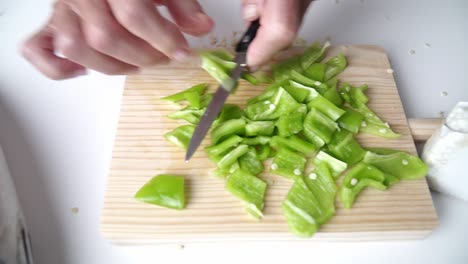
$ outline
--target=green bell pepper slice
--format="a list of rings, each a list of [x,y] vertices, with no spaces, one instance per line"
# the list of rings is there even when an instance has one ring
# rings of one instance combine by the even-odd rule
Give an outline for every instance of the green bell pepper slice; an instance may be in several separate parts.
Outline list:
[[[313,64],[316,62],[320,61],[324,56],[326,51],[330,45],[330,43],[325,41],[324,45],[321,45],[320,42],[315,42],[304,51],[300,56],[300,60],[302,69],[307,69]]]
[[[299,56],[296,56],[289,58],[282,61],[271,66],[272,74],[276,82],[282,81],[290,78],[290,74],[291,70],[295,70],[299,72],[303,71],[302,70],[300,58]]]
[[[243,114],[241,109],[239,106],[231,104],[224,104],[222,108],[216,120],[215,120],[218,124],[232,119],[237,119],[241,118]]]
[[[360,131],[366,133],[375,135],[380,137],[389,138],[399,138],[401,135],[393,131],[388,124],[383,122],[377,115],[364,104],[360,104],[355,110],[362,114],[364,116],[364,120],[361,124]]]
[[[238,169],[232,173],[232,175],[227,178],[225,188],[232,194],[238,198],[246,203],[246,211],[254,217],[256,218],[260,218],[263,216],[262,212],[264,205],[264,198],[267,186],[266,182],[265,182],[257,177],[246,172],[241,169]]]
[[[304,128],[301,132],[302,137],[306,139],[309,142],[315,145],[316,148],[319,149],[325,145],[325,141],[321,138],[313,131],[310,129],[306,127],[304,127]]]
[[[428,172],[428,168],[426,164],[418,157],[402,151],[389,154],[379,154],[369,151],[368,150],[364,156],[363,161],[368,164],[372,165],[384,172],[392,175],[401,179],[420,179],[426,176]]]
[[[227,168],[237,161],[238,159],[249,151],[249,146],[244,144],[240,144],[229,152],[221,157],[217,162],[217,166],[220,168]]]
[[[314,80],[321,81],[319,82],[324,82],[325,80],[325,76],[326,64],[322,63],[314,63],[309,66],[309,67],[305,69],[304,74],[306,76]]]
[[[259,160],[263,161],[269,158],[270,156],[270,152],[272,151],[271,147],[267,144],[263,145],[258,145],[257,147],[258,151],[257,152],[257,156]]]
[[[221,142],[215,145],[211,145],[207,147],[205,147],[205,151],[210,155],[221,155],[228,152],[230,150],[234,147],[236,147],[242,142],[242,138],[237,135],[233,135]]]
[[[335,208],[335,199],[337,191],[337,187],[334,179],[332,175],[330,170],[326,164],[321,163],[316,166],[314,170],[304,177],[304,180],[308,186],[310,190],[314,193],[318,200],[321,206],[325,210],[330,210],[333,215]]]
[[[364,119],[364,116],[360,113],[348,107],[343,107],[344,111],[345,109],[345,114],[342,115],[337,121],[340,127],[341,127],[355,134],[357,134],[358,133]]]
[[[343,103],[343,101],[336,88],[329,88],[322,96],[331,102],[335,105],[337,106],[341,106]]]
[[[347,65],[347,61],[343,54],[338,54],[340,55],[331,58],[326,62],[326,66],[327,66],[325,73],[325,79],[326,81],[332,78],[343,71],[346,67]]]
[[[231,119],[224,122],[220,123],[214,128],[212,129],[211,134],[211,138],[212,144],[217,144],[217,143],[225,138],[235,134],[236,135],[244,135],[246,122],[244,119]]]
[[[329,143],[331,139],[333,134],[338,127],[334,121],[314,107],[312,107],[305,117],[304,124],[304,129],[310,130],[324,141],[325,143]]]
[[[247,122],[245,129],[245,135],[249,137],[254,136],[271,136],[274,132],[275,126],[275,122],[271,121],[253,121],[251,122]]]
[[[201,67],[220,84],[224,86],[227,90],[234,90],[237,84],[236,80],[233,80],[229,75],[230,71],[237,65],[234,62],[225,60],[221,58],[216,56],[213,52],[206,52],[200,54],[201,60]]]
[[[168,208],[180,210],[185,208],[186,204],[185,193],[185,188],[184,186],[185,180],[183,176],[165,174],[161,174],[155,176],[138,190],[134,197],[135,199],[143,202],[160,206]]]
[[[206,83],[202,83],[193,86],[185,90],[168,96],[161,98],[163,100],[174,102],[183,101],[181,100],[186,100],[185,94],[186,95],[187,93],[191,93],[193,92],[199,95],[202,95],[205,91],[208,86]]]
[[[355,108],[358,108],[360,105],[367,104],[368,100],[369,100],[367,96],[365,95],[364,91],[368,89],[368,86],[365,84],[361,86],[357,87],[353,87],[348,83],[343,83],[343,84],[340,89],[340,93],[343,99],[344,100],[350,105]]]
[[[351,132],[344,130],[336,131],[332,139],[328,145],[328,150],[337,158],[351,166],[362,160],[366,152],[361,146],[355,139],[353,134]]]
[[[193,134],[195,130],[195,126],[193,125],[184,125],[182,126],[176,127],[175,129],[164,134],[165,139],[170,142],[181,148],[187,149],[188,146]]]
[[[305,105],[302,105],[305,107],[299,107],[298,110],[291,113],[287,115],[284,115],[280,116],[275,125],[277,127],[278,135],[285,137],[295,134],[299,133],[303,128],[303,123],[305,115],[305,113],[307,109]]]
[[[361,162],[360,162],[350,169],[346,174],[343,180],[343,181],[342,185],[348,188],[352,188],[354,186],[360,181],[363,179],[371,179],[378,182],[383,183],[385,179],[385,174],[377,168],[374,166]]]
[[[243,155],[238,159],[239,165],[242,170],[247,172],[251,174],[252,175],[257,175],[261,173],[264,169],[264,168],[263,164],[259,158],[255,148],[251,147],[249,147],[249,151]]]
[[[397,184],[400,180],[399,178],[395,176],[388,173],[384,173],[385,177],[385,179],[383,183],[388,188],[395,184],[396,182]]]
[[[204,113],[206,109],[205,108],[201,109],[195,109],[189,106],[182,109],[174,112],[167,115],[169,118],[177,120],[177,119],[181,119],[186,121],[192,124],[197,124],[201,118],[201,117]]]
[[[244,72],[241,74],[241,78],[254,85],[256,85],[264,83],[270,83],[273,81],[271,77],[269,76],[264,72],[260,72],[252,73]]]
[[[274,120],[278,118],[282,115],[288,114],[295,110],[301,106],[284,88],[278,87],[276,92],[271,98],[251,104],[248,104],[244,112],[248,118],[255,121]]]
[[[285,148],[278,149],[270,167],[272,173],[292,179],[296,179],[302,175],[303,175],[306,163],[306,159],[303,155]]]
[[[315,108],[324,114],[332,120],[335,121],[342,116],[345,112],[345,111],[341,109],[321,95],[317,92],[315,91],[311,91],[310,95],[310,99],[307,105],[309,109],[314,108]]]
[[[293,81],[302,85],[312,87],[316,85],[315,83],[316,81],[304,75],[297,71],[293,70],[291,70],[290,75],[290,77]]]
[[[254,146],[257,145],[262,145],[269,144],[271,137],[263,136],[256,136],[258,137],[247,138],[243,138],[242,141],[243,144]]]
[[[319,152],[315,157],[312,163],[316,166],[320,166],[322,163],[327,165],[332,175],[335,179],[343,172],[347,169],[348,165],[344,162],[330,155],[323,151],[319,151]]]
[[[342,186],[340,190],[340,199],[344,207],[348,209],[352,207],[356,198],[363,189],[367,187],[372,187],[379,190],[386,190],[387,188],[384,184],[378,181],[369,178],[365,178],[361,180],[356,184],[356,185],[351,188],[349,188],[343,185]]]
[[[283,86],[282,86],[297,102],[302,103],[306,100],[309,94],[309,87],[306,88],[308,89],[302,88],[305,87],[301,85],[298,83],[293,82],[295,81],[289,80],[290,83]]]
[[[284,148],[289,148],[290,150],[297,151],[307,156],[311,156],[315,153],[317,149],[314,144],[308,142],[295,135],[286,138],[279,136],[275,136],[271,138],[270,145],[274,148],[278,150]]]

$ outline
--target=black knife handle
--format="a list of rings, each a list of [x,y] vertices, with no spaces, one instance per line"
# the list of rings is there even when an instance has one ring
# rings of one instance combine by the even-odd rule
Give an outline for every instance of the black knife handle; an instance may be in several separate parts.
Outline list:
[[[252,22],[247,30],[240,40],[236,47],[235,51],[238,52],[246,52],[250,44],[255,37],[258,29],[260,26],[259,19],[256,20]]]

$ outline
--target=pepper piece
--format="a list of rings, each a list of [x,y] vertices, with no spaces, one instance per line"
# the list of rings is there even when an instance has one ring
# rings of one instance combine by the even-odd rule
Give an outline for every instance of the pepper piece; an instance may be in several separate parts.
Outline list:
[[[334,180],[330,170],[326,164],[320,163],[315,167],[314,171],[309,173],[304,179],[310,190],[314,193],[318,200],[321,206],[324,210],[329,211],[329,215],[332,216],[335,211],[335,198],[337,191],[337,187]]]
[[[309,142],[315,145],[316,148],[318,149],[325,145],[325,141],[318,136],[314,131],[307,127],[303,127],[305,128],[301,131],[301,135]]]
[[[324,56],[325,52],[330,45],[328,41],[323,44],[325,45],[321,45],[318,41],[314,43],[309,47],[301,54],[300,59],[302,69],[307,69],[314,63],[321,60]]]
[[[217,56],[218,54],[211,52],[200,53],[201,61],[201,67],[220,84],[227,88],[231,90],[235,88],[236,84],[236,81],[232,79],[229,75],[230,71],[237,65],[231,61],[225,60]]]
[[[292,150],[300,152],[307,156],[311,156],[317,150],[315,146],[315,145],[306,141],[295,135],[293,135],[287,138],[286,138],[278,136],[275,136],[271,138],[270,144],[272,147],[278,150],[284,148],[288,148]]]
[[[276,93],[270,98],[263,101],[260,101],[253,104],[248,104],[245,110],[246,116],[252,120],[256,121],[269,120],[274,120],[278,118],[282,115],[287,114],[295,110],[301,106],[283,87],[278,87]]]
[[[252,147],[249,147],[249,151],[243,155],[238,159],[239,165],[241,169],[253,175],[257,175],[262,172],[264,168],[263,164],[258,157],[256,150]]]
[[[428,172],[428,168],[426,164],[418,157],[402,151],[389,154],[377,154],[370,151],[367,151],[364,157],[363,161],[376,167],[382,171],[386,173],[390,174],[401,179],[418,179],[422,178],[426,176]]]
[[[242,141],[243,144],[254,146],[252,145],[264,145],[269,143],[271,139],[270,137],[264,136],[256,136],[258,137],[248,138],[243,138]]]
[[[355,139],[353,134],[345,130],[336,131],[332,139],[328,145],[328,150],[337,158],[351,166],[362,160],[366,152]]]
[[[334,121],[338,119],[340,117],[345,113],[345,111],[341,109],[321,95],[317,92],[312,90],[310,93],[309,99],[310,99],[307,105],[309,109],[314,108],[315,108],[321,112]]]
[[[322,96],[331,102],[335,105],[337,106],[341,106],[343,102],[343,101],[336,88],[337,87],[330,87]]]
[[[387,123],[385,123],[371,110],[364,104],[360,104],[355,110],[362,114],[364,116],[364,120],[361,125],[360,130],[362,132],[386,138],[397,138],[401,136],[401,135],[394,132]]]
[[[206,83],[202,83],[193,86],[185,90],[168,96],[162,98],[160,99],[173,102],[177,102],[186,99],[185,94],[189,93],[194,92],[200,95],[203,94],[207,87],[207,85]]]
[[[272,72],[273,77],[276,82],[285,80],[290,78],[290,74],[291,70],[302,71],[300,56],[295,56],[284,60],[271,66]]]
[[[344,107],[342,108],[346,111],[337,121],[339,125],[339,126],[355,134],[357,134],[358,133],[364,119],[364,116],[360,113],[348,107]]]
[[[217,162],[217,166],[221,168],[227,168],[237,161],[238,159],[249,151],[249,149],[248,145],[242,144],[240,145],[239,145],[229,152],[221,157]]]
[[[257,148],[258,148],[257,155],[259,160],[263,161],[269,158],[269,156],[271,151],[271,147],[269,145],[265,144],[266,145],[258,145]]]
[[[348,188],[352,188],[354,186],[360,181],[363,179],[371,179],[378,182],[383,183],[385,179],[385,177],[384,173],[375,167],[371,165],[360,162],[350,169],[346,174],[343,180],[343,181],[342,185]]]
[[[313,161],[314,166],[318,166],[322,163],[326,164],[330,170],[330,171],[332,175],[335,179],[344,171],[345,171],[348,167],[346,163],[338,159],[337,159],[323,151],[320,151],[315,157]]]
[[[238,135],[243,135],[245,132],[245,127],[246,123],[245,120],[241,119],[231,119],[217,125],[211,132],[211,138],[212,144],[216,144],[223,139],[227,137],[235,134]]]
[[[305,69],[304,74],[306,76],[314,80],[316,80],[322,82],[323,82],[325,78],[325,74],[326,66],[324,63],[314,63],[309,66],[309,67]]]
[[[286,137],[295,134],[299,133],[303,128],[303,122],[307,108],[305,105],[300,106],[297,110],[287,115],[283,115],[279,117],[275,124],[278,130],[278,134],[283,137]]]
[[[309,130],[315,133],[319,137],[326,143],[329,143],[331,139],[333,134],[338,127],[336,123],[318,110],[314,107],[312,107],[306,116],[304,122],[304,128]]]
[[[185,120],[190,123],[195,124],[197,124],[204,113],[206,109],[205,108],[201,109],[195,109],[189,106],[182,109],[169,114],[168,115],[169,118],[174,119],[181,119]]]
[[[250,214],[256,218],[260,218],[263,216],[262,212],[264,205],[264,197],[267,186],[266,182],[240,169],[235,170],[231,176],[227,179],[225,187],[229,192],[238,198],[246,203],[246,211]]]
[[[145,203],[157,205],[165,207],[179,210],[185,208],[186,204],[184,183],[185,181],[183,176],[165,174],[161,174],[155,176],[149,181],[140,188],[135,195],[134,198]]]
[[[270,167],[271,169],[270,171],[275,174],[286,177],[287,178],[296,179],[301,176],[304,172],[306,162],[306,158],[302,155],[298,153],[292,151],[286,148],[278,149]]]
[[[343,54],[338,54],[340,55],[331,58],[326,62],[326,66],[327,66],[325,73],[325,81],[329,80],[330,79],[340,73],[345,69],[347,65],[347,61]]]
[[[368,178],[363,178],[365,179],[360,180],[356,185],[351,188],[350,188],[343,186],[340,190],[340,199],[342,202],[344,207],[349,209],[353,205],[356,198],[361,191],[365,188],[369,186],[379,190],[386,190],[387,187],[382,183]]]
[[[238,145],[242,140],[242,138],[237,135],[233,135],[231,136],[225,140],[215,145],[212,145],[205,148],[205,150],[208,154],[209,155],[221,155],[227,152],[234,147],[238,146]]]
[[[184,125],[176,128],[175,129],[164,134],[165,139],[170,142],[182,148],[187,149],[189,143],[195,130],[195,126],[193,125]]]
[[[241,78],[254,85],[257,85],[263,83],[271,83],[272,81],[271,77],[267,75],[267,74],[263,72],[259,72],[253,73],[244,72],[241,74]]]
[[[273,134],[275,127],[275,123],[272,121],[253,121],[247,123],[245,129],[245,135],[248,136],[262,136],[260,135],[266,136],[270,136]]]

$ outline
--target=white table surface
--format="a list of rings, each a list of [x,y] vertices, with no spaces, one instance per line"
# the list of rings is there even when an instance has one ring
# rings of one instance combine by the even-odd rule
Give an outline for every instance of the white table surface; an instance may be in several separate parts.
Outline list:
[[[142,247],[125,248],[113,246],[99,234],[98,224],[119,110],[124,78],[103,76],[95,73],[85,77],[58,82],[45,79],[18,55],[17,48],[20,41],[44,22],[50,11],[50,0],[0,0],[0,143],[4,149],[30,229],[36,262],[40,264],[85,263],[156,263],[164,260],[179,263],[191,261],[234,263],[280,260],[289,262],[302,261],[321,263],[468,263],[468,204],[440,194],[432,194],[441,225],[426,240],[416,241],[345,243],[257,243],[189,244],[182,251],[178,246]],[[395,73],[397,83],[408,117],[438,117],[441,111],[448,112],[457,101],[468,100],[467,76],[468,64],[468,1],[384,1],[327,1],[323,0],[315,3],[309,11],[299,36],[309,41],[329,39],[335,44],[360,43],[381,45],[388,51]],[[207,1],[202,3],[217,23],[215,34],[219,36],[243,29],[240,20],[239,1]],[[209,42],[191,39],[191,43],[198,45]],[[79,207],[77,215],[70,212],[73,207]],[[416,50],[414,55],[409,54],[409,50]],[[448,96],[440,95],[444,90]]]

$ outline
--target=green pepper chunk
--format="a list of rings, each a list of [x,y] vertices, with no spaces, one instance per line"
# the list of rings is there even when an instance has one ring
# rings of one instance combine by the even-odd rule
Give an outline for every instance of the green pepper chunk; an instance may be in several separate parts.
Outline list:
[[[316,80],[321,82],[325,81],[325,76],[326,64],[322,63],[314,63],[309,66],[309,67],[305,69],[304,75],[314,80]]]
[[[293,70],[291,70],[290,74],[290,78],[294,81],[302,85],[307,86],[313,87],[315,84],[315,80],[308,78],[310,77],[305,76],[297,71]]]
[[[365,188],[369,186],[379,190],[386,190],[387,187],[382,183],[369,178],[365,178],[361,180],[356,184],[356,185],[351,188],[350,188],[343,186],[340,190],[340,199],[342,202],[344,207],[349,209],[353,205],[356,198],[361,191]]]
[[[249,149],[248,145],[242,144],[240,145],[239,145],[229,152],[221,157],[217,162],[217,166],[221,168],[227,168],[237,161],[239,157],[240,157],[245,154],[249,151]]]
[[[367,150],[363,160],[364,162],[374,166],[384,172],[392,175],[401,179],[418,179],[422,178],[426,176],[428,172],[428,168],[426,164],[418,157],[402,151],[389,154],[377,154]]]
[[[385,123],[371,110],[364,104],[360,104],[355,110],[362,114],[364,116],[364,120],[361,125],[360,130],[362,132],[386,138],[397,138],[401,136],[401,135],[394,132],[387,123]]]
[[[399,178],[393,175],[386,173],[384,173],[385,176],[384,185],[388,187],[387,188],[391,187],[392,185],[399,182],[400,180]]]
[[[318,149],[324,146],[325,145],[325,141],[318,136],[315,132],[310,129],[306,127],[304,127],[304,128],[301,132],[302,137],[306,139],[309,142],[315,145],[316,148]]]
[[[357,87],[353,87],[348,83],[344,83],[340,89],[340,93],[344,100],[350,105],[355,108],[357,108],[362,105],[367,103],[369,99],[368,98],[364,93],[365,90],[369,87],[365,84],[361,86]]]
[[[330,45],[329,41],[323,44],[325,45],[321,45],[318,41],[314,43],[303,52],[300,56],[300,60],[302,69],[307,69],[314,63],[321,60],[324,56],[325,52]]]
[[[326,62],[326,66],[327,66],[325,73],[325,79],[326,81],[330,79],[340,73],[345,69],[347,65],[347,61],[343,54],[338,54],[340,55],[331,58]]]
[[[250,137],[251,136],[271,136],[274,132],[275,127],[275,123],[272,121],[253,121],[247,123],[245,129],[245,135]]]
[[[189,102],[191,106],[197,109],[200,109],[201,103],[201,95],[196,92],[189,92],[184,94],[185,99]]]
[[[155,176],[149,181],[141,187],[135,195],[134,198],[145,203],[157,205],[165,207],[179,210],[185,208],[186,204],[184,183],[185,181],[183,176],[165,174],[161,174]]]
[[[355,134],[357,134],[358,133],[364,119],[364,116],[360,113],[348,107],[344,107],[342,108],[346,111],[337,121],[339,125],[339,126]]]
[[[258,150],[257,152],[257,156],[259,160],[263,161],[269,158],[270,157],[271,147],[267,144],[263,145],[259,145],[257,146]]]
[[[310,99],[307,105],[309,109],[314,108],[315,108],[321,112],[334,121],[335,121],[345,113],[345,111],[341,109],[321,95],[317,92],[315,91],[311,91],[310,95]]]
[[[241,74],[241,78],[254,85],[257,85],[263,83],[271,83],[272,81],[271,77],[269,76],[264,72],[260,72],[252,73],[244,72]]]
[[[161,98],[163,100],[174,102],[183,101],[181,100],[186,100],[185,94],[194,92],[200,95],[203,94],[207,87],[207,85],[206,83],[202,83],[193,86],[183,91]]]
[[[337,124],[332,120],[318,110],[314,107],[312,107],[306,116],[304,122],[304,128],[311,131],[319,137],[326,143],[329,143],[331,139],[333,134],[337,128]]]
[[[331,102],[335,105],[337,106],[341,106],[343,102],[343,101],[336,88],[329,88],[322,96]]]
[[[243,135],[245,132],[245,127],[246,123],[245,120],[241,119],[231,119],[217,125],[211,132],[211,138],[212,144],[215,144],[225,138],[235,134],[238,135]]]
[[[242,117],[242,111],[239,106],[231,104],[227,104],[223,105],[222,109],[217,118],[216,121],[219,123],[225,122],[225,121],[233,119],[238,119]]]
[[[205,52],[200,54],[201,60],[201,67],[211,76],[219,83],[225,88],[231,91],[231,90],[235,89],[237,83],[235,79],[234,81],[229,75],[230,71],[237,65],[234,62],[226,60],[217,56],[219,54],[212,52]]]
[[[320,151],[315,157],[312,163],[316,166],[320,166],[321,162],[327,165],[331,172],[332,176],[336,179],[341,173],[345,171],[348,167],[346,163],[338,159],[337,159],[323,151]]]
[[[206,109],[205,108],[201,109],[195,109],[192,107],[188,106],[183,109],[176,111],[172,113],[168,114],[168,117],[172,119],[182,119],[192,124],[197,124],[201,118],[201,117],[204,113]]]
[[[337,191],[337,187],[334,180],[330,170],[326,164],[320,163],[315,167],[314,171],[309,173],[304,179],[310,190],[314,193],[318,200],[321,206],[324,210],[328,210],[330,216],[334,214],[335,210],[335,198]]]
[[[256,136],[258,137],[248,138],[243,138],[242,141],[243,144],[254,146],[252,145],[264,145],[269,143],[271,139],[270,137],[264,136]]]
[[[175,129],[164,134],[165,139],[170,142],[182,148],[187,149],[188,145],[195,130],[195,126],[193,125],[184,125],[176,128]]]
[[[225,187],[228,191],[235,196],[246,203],[246,211],[256,218],[260,218],[263,216],[262,212],[264,205],[264,197],[267,186],[266,182],[246,172],[241,169],[238,169],[232,173],[232,175],[227,179]]]
[[[272,65],[271,67],[273,76],[275,81],[277,82],[285,80],[290,78],[290,74],[291,70],[302,71],[301,63],[300,58],[299,56],[296,56],[289,58],[278,63]]]
[[[245,110],[245,113],[248,118],[255,121],[268,120],[274,120],[278,118],[282,115],[287,114],[295,110],[301,106],[283,87],[278,87],[275,94],[271,98],[251,104],[248,104]]]
[[[285,137],[295,134],[299,133],[303,128],[303,122],[307,109],[305,105],[302,106],[297,109],[297,111],[295,111],[287,115],[283,115],[279,117],[279,118],[276,122],[276,126],[278,130],[278,135]]]
[[[306,158],[302,155],[298,153],[292,151],[286,148],[278,149],[270,167],[273,173],[287,178],[296,179],[301,176],[304,172],[306,162]]]
[[[336,157],[342,161],[346,162],[349,166],[353,165],[362,160],[366,152],[355,139],[353,134],[345,130],[341,130],[336,132],[335,133],[332,139],[328,145],[328,150]]]
[[[348,188],[352,188],[354,186],[360,181],[363,179],[371,179],[378,182],[383,183],[385,179],[385,177],[384,173],[375,167],[371,165],[361,162],[360,162],[350,169],[346,174],[343,180],[343,181],[342,185]]]
[[[307,156],[311,156],[317,149],[314,144],[308,142],[295,135],[293,135],[287,138],[286,138],[278,136],[273,136],[269,144],[273,147],[278,150],[284,148],[288,148],[292,150],[300,152]]]
[[[209,155],[221,155],[227,152],[234,147],[238,146],[238,145],[242,140],[242,138],[237,135],[233,135],[231,136],[225,140],[215,145],[212,145],[204,148]]]
[[[263,164],[259,158],[256,151],[254,147],[249,147],[249,151],[243,155],[238,159],[239,165],[241,169],[253,175],[257,175],[262,172],[264,168]]]

